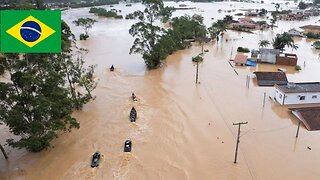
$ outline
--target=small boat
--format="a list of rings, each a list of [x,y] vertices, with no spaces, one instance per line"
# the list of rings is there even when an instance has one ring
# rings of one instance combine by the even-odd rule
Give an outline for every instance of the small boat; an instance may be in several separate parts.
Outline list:
[[[124,152],[131,152],[131,149],[132,143],[130,139],[127,139],[124,144]]]
[[[110,71],[114,71],[114,69],[115,69],[113,65],[110,67]]]
[[[92,168],[97,167],[99,166],[101,154],[99,151],[97,151],[92,155],[92,159],[91,166]]]
[[[135,122],[137,117],[137,112],[133,106],[130,112],[130,120],[131,122]]]

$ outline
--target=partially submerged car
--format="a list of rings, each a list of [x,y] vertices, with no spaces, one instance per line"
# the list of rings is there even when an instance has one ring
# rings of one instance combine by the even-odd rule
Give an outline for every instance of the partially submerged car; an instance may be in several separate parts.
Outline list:
[[[101,154],[99,151],[96,151],[93,155],[91,165],[92,168],[97,167],[99,166]]]

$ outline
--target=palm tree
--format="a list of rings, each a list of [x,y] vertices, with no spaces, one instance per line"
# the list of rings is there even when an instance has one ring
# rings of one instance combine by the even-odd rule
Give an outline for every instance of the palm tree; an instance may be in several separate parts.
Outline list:
[[[228,31],[227,30],[227,24],[226,22],[222,20],[218,20],[217,22],[212,24],[212,28],[213,26],[216,30],[218,35],[219,35],[223,36],[224,32]]]
[[[270,41],[266,40],[260,40],[258,44],[260,48],[262,48],[266,47],[270,45]]]
[[[292,47],[290,48],[297,49],[298,47],[295,43],[294,45],[294,41],[292,37],[292,36],[287,33],[282,33],[284,34],[277,34],[275,38],[272,40],[272,44],[274,49],[281,49],[279,50],[283,51],[285,46]]]
[[[280,7],[280,4],[278,3],[275,4],[276,11],[278,11]]]
[[[226,15],[223,19],[224,22],[228,24],[230,24],[232,22],[233,18],[234,17],[230,15]]]
[[[218,43],[219,39],[219,36],[220,32],[219,31],[216,27],[212,26],[208,28],[208,32],[210,36],[210,37],[213,41],[215,38]]]

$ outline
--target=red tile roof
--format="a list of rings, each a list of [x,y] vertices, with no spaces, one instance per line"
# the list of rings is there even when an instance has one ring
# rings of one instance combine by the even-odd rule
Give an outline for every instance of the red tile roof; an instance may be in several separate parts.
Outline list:
[[[247,62],[247,58],[248,56],[240,54],[236,54],[235,59],[234,57],[234,61],[235,63],[244,64]]]
[[[320,30],[320,26],[316,25],[308,25],[300,27],[302,29],[316,30]]]
[[[305,107],[303,108],[289,108],[289,110],[291,110],[293,115],[301,122],[302,122],[309,131],[318,130],[320,130],[320,107]]]
[[[259,71],[261,72],[254,72],[255,76],[256,74],[258,85],[261,86],[273,86],[277,84],[285,84],[285,86],[288,82],[285,72],[265,72]]]

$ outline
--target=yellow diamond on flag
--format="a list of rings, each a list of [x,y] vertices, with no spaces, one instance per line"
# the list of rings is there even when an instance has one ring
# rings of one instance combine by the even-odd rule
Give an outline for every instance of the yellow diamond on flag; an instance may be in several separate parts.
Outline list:
[[[55,31],[37,19],[32,16],[29,16],[11,28],[6,31],[9,34],[24,44],[30,47],[30,48],[41,42],[43,40],[47,38],[52,35]]]

